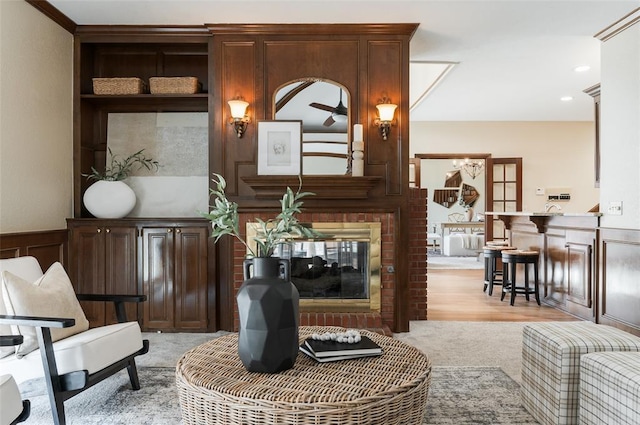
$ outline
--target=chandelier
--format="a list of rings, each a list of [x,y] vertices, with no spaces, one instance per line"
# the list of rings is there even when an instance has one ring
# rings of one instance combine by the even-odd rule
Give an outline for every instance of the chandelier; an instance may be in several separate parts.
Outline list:
[[[453,168],[462,170],[465,172],[473,179],[480,175],[484,169],[485,163],[483,159],[473,160],[468,159],[470,158],[466,158],[462,161],[458,162],[457,160],[453,160]]]

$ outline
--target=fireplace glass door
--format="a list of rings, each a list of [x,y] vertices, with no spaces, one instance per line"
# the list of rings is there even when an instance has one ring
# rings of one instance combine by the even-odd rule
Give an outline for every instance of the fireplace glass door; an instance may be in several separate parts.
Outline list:
[[[302,299],[369,299],[369,241],[335,241],[311,241],[295,242],[281,245],[275,256],[289,259],[291,267],[291,280],[297,288]]]
[[[280,245],[274,256],[290,260],[291,271],[290,278],[299,290],[301,311],[350,312],[356,311],[379,312],[381,307],[381,228],[381,222],[315,222],[307,224],[322,235],[317,239],[295,239],[288,243]],[[246,224],[248,245],[255,251],[257,239],[261,238],[261,229],[258,223],[251,222]]]

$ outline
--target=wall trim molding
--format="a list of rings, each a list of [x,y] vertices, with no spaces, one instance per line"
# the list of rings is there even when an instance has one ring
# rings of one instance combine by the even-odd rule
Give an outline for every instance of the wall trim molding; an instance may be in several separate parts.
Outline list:
[[[601,41],[605,41],[613,37],[637,23],[640,22],[640,6],[617,21],[594,35],[595,38],[597,38]]]
[[[61,12],[49,2],[45,0],[24,0],[38,10],[53,21],[73,35],[78,25],[72,20]]]

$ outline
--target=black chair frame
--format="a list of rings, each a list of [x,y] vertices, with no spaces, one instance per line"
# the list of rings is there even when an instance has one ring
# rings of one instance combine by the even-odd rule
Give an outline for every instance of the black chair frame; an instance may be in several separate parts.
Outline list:
[[[143,347],[138,351],[90,375],[87,370],[74,371],[62,375],[58,374],[50,328],[65,328],[74,326],[76,320],[69,318],[55,318],[23,316],[0,315],[0,323],[4,324],[35,327],[44,370],[44,376],[48,391],[53,418],[55,425],[66,425],[64,406],[64,401],[89,388],[123,369],[127,369],[131,384],[133,390],[139,390],[140,386],[135,359],[139,355],[147,353],[149,349],[149,340],[143,340]],[[77,299],[83,301],[114,302],[118,323],[127,322],[124,302],[144,302],[148,298],[144,295],[114,295],[92,294],[78,294]]]

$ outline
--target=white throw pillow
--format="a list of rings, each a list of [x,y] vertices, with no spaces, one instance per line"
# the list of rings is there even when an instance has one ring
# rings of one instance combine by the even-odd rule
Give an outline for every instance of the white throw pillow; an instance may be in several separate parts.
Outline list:
[[[3,272],[2,287],[3,299],[7,313],[11,315],[65,318],[75,318],[75,326],[68,328],[51,328],[52,341],[56,341],[89,329],[89,323],[77,299],[72,285],[62,265],[56,261],[41,278],[31,283],[7,271]],[[16,347],[16,357],[21,357],[38,348],[37,334],[34,327],[26,326],[19,326],[17,330],[24,338],[24,343]]]

